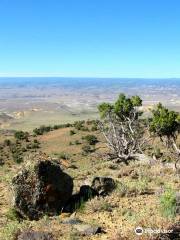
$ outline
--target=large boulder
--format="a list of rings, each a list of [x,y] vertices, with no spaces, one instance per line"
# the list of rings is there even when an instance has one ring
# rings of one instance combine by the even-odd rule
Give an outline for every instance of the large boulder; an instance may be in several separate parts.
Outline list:
[[[97,191],[100,196],[105,196],[109,194],[115,189],[116,185],[115,181],[112,178],[108,177],[95,177],[92,182],[92,183],[91,187],[95,190]]]
[[[13,206],[22,217],[27,218],[31,220],[36,220],[43,216],[44,214],[49,215],[55,215],[59,213],[72,194],[73,188],[73,180],[69,175],[62,171],[58,163],[51,161],[47,160],[43,161],[39,161],[30,167],[26,168],[12,179],[12,187],[14,195]]]

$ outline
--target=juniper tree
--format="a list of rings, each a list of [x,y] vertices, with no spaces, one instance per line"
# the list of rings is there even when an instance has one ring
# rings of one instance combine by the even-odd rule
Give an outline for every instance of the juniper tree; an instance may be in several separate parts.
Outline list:
[[[120,94],[116,102],[114,103],[103,103],[98,106],[98,109],[100,114],[101,120],[99,124],[101,132],[102,132],[106,140],[107,145],[110,150],[110,156],[115,159],[119,162],[126,162],[130,159],[134,158],[135,154],[140,151],[145,141],[143,138],[143,128],[140,119],[142,112],[138,109],[142,104],[142,99],[138,96],[133,96],[130,98],[126,97],[124,94]]]
[[[180,131],[180,114],[174,111],[170,110],[165,107],[160,103],[159,103],[153,111],[152,109],[152,117],[150,120],[150,132],[159,137],[161,141],[165,146],[166,148],[176,155],[176,159],[175,166],[177,169],[177,164],[180,158],[180,151],[179,147],[177,143],[177,138]]]

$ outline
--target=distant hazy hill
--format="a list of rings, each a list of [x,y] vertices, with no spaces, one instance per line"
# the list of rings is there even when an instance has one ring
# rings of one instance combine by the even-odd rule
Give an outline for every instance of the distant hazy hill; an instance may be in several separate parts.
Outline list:
[[[7,122],[14,119],[13,117],[5,113],[0,113],[0,122]]]
[[[34,78],[20,78],[0,78],[0,110],[5,113],[0,116],[1,127],[11,129],[26,129],[31,130],[39,125],[56,124],[71,122],[82,119],[95,118],[97,117],[97,105],[105,101],[110,102],[114,101],[117,97],[119,93],[124,93],[127,95],[139,95],[143,100],[143,107],[147,108],[161,101],[166,106],[175,110],[180,111],[180,79],[140,79],[96,78],[52,78],[48,77]]]

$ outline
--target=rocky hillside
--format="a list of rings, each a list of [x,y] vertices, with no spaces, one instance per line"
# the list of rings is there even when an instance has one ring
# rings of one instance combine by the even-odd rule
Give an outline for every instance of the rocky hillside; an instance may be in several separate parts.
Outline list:
[[[97,128],[96,121],[83,121],[68,125],[38,128],[32,133],[11,133],[6,137],[2,132],[0,142],[0,157],[1,161],[0,174],[0,239],[4,240],[51,239],[58,240],[93,239],[112,240],[129,239],[167,239],[179,239],[180,203],[179,189],[180,189],[179,173],[175,170],[173,160],[167,157],[165,149],[158,139],[151,141],[145,152],[137,155],[136,160],[129,161],[128,165],[121,163],[115,163],[108,159],[108,150],[103,137]],[[166,231],[166,234],[159,234],[157,230]],[[136,227],[139,228],[135,234]]]

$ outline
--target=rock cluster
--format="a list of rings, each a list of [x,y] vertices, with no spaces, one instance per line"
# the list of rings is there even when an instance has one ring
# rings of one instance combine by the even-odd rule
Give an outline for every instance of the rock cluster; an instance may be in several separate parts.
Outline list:
[[[105,196],[112,192],[116,185],[114,180],[112,178],[104,177],[95,177],[92,182],[91,186],[87,185],[80,186],[80,191],[72,196],[73,188],[73,180],[67,173],[63,172],[58,163],[48,160],[40,160],[30,167],[25,169],[13,178],[12,183],[12,187],[14,195],[14,199],[13,203],[14,207],[18,214],[24,218],[32,220],[37,220],[46,214],[50,216],[59,214],[62,212],[67,212],[71,213],[81,206],[81,204],[96,196]]]
[[[95,190],[97,191],[100,196],[105,196],[109,194],[115,189],[116,185],[115,181],[112,178],[108,177],[95,177],[92,182],[92,183],[91,187]]]
[[[116,185],[115,181],[111,178],[107,177],[95,177],[92,182],[91,186],[87,185],[84,185],[80,187],[80,191],[77,193],[71,196],[71,197],[67,202],[63,209],[63,212],[73,212],[78,208],[82,205],[81,204],[97,196],[105,196],[109,194],[115,189]]]

